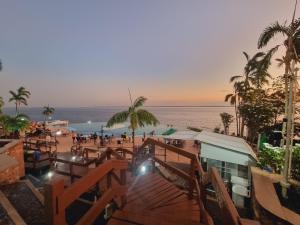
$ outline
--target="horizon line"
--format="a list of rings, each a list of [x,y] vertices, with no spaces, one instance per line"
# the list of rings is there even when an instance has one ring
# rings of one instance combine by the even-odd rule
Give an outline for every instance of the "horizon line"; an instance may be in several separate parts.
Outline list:
[[[173,108],[178,107],[195,107],[193,108],[200,107],[234,107],[230,105],[147,105],[143,107],[157,107],[157,108],[161,107],[161,108],[165,107],[169,107]],[[128,105],[103,105],[99,106],[53,106],[51,107],[58,108],[89,108],[106,107],[128,107]],[[22,106],[19,108],[42,108],[45,106]],[[4,106],[3,109],[8,108],[15,108],[15,106]]]

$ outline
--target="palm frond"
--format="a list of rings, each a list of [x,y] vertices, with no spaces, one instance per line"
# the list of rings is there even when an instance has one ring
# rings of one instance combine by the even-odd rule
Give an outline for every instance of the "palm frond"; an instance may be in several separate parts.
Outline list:
[[[247,61],[249,60],[249,55],[245,52],[243,50],[243,53]]]
[[[232,76],[230,79],[230,83],[231,83],[243,77],[240,75],[235,75],[237,76]]]
[[[282,34],[288,36],[290,35],[290,32],[289,27],[282,25],[281,26],[278,22],[274,22],[276,23],[269,25],[271,26],[266,27],[260,36],[258,42],[258,47],[259,49],[267,45],[270,40],[277,34]]]
[[[149,111],[142,109],[141,109],[137,110],[137,112],[138,118],[140,125],[144,126],[144,124],[146,125],[150,125],[157,126],[155,125],[159,124],[159,120],[151,113]]]
[[[135,100],[133,104],[133,108],[137,108],[143,106],[145,102],[145,101],[148,99],[142,96],[139,97]]]
[[[234,95],[232,94],[227,94],[225,97],[224,101],[227,102],[228,102],[228,100]]]
[[[111,127],[116,124],[121,123],[123,123],[127,121],[129,114],[129,112],[127,111],[124,111],[117,113],[111,117],[108,121],[106,125],[107,127]]]

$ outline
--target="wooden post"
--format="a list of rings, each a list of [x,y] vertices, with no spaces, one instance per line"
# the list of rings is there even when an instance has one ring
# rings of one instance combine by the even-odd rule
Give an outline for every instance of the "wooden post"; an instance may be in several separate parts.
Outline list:
[[[166,156],[167,158],[166,150],[166,146],[164,149],[164,162],[166,162]]]
[[[109,189],[110,188],[112,183],[111,177],[111,173],[110,171],[107,175],[107,189]]]
[[[155,163],[154,159],[155,155],[155,146],[154,143],[151,147],[151,151],[152,165],[152,171],[154,174],[155,170]]]
[[[73,173],[73,165],[71,162],[69,165],[70,173],[71,182],[72,184],[74,180]]]
[[[120,172],[121,184],[122,186],[126,186],[126,169],[122,169]],[[126,195],[122,195],[121,198],[121,208],[123,208],[125,206],[126,202]]]
[[[64,181],[62,180],[57,180],[45,185],[44,190],[45,188],[45,203],[44,201],[45,210],[46,224],[49,225],[66,225],[65,215],[65,211],[62,207],[62,201],[61,203],[60,198],[63,194],[64,190]]]
[[[190,179],[191,177],[189,184],[189,198],[191,199],[193,196],[194,185],[195,169],[195,165],[194,167],[195,160],[193,159],[191,159],[190,175]]]

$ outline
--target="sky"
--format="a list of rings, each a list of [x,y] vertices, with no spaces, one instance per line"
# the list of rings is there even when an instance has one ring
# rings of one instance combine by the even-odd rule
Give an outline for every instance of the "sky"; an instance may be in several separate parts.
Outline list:
[[[4,67],[0,74],[0,95],[6,100],[6,106],[12,106],[7,102],[9,97],[8,91],[23,86],[32,92],[29,102],[29,106],[41,106],[50,104],[57,107],[129,105],[128,87],[134,97],[143,95],[148,98],[147,105],[224,105],[224,95],[233,91],[228,78],[242,73],[245,62],[242,50],[253,56],[257,51],[257,40],[264,28],[277,20],[281,22],[290,21],[294,6],[294,0],[173,0],[53,0],[49,1],[31,0],[0,0],[0,58]],[[282,74],[282,70],[273,65],[271,72],[274,77]],[[269,48],[282,41],[279,37],[271,43]]]

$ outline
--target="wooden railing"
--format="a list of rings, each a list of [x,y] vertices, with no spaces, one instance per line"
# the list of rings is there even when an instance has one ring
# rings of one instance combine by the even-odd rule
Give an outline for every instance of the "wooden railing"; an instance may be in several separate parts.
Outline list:
[[[204,181],[203,178],[205,178],[205,182],[208,183],[208,174],[204,172],[200,164],[196,155],[178,148],[178,147],[166,144],[151,138],[148,138],[138,150],[138,151],[134,153],[133,161],[132,162],[134,170],[139,166],[136,161],[139,158],[146,160],[147,158],[151,158],[154,165],[155,161],[176,175],[188,181],[189,185],[189,197],[192,198],[195,190],[196,194],[196,199],[198,203],[200,211],[200,222],[206,225],[213,225],[214,223],[211,217],[205,208],[203,203],[203,199],[205,198],[202,182]],[[190,164],[189,173],[177,168],[158,158],[155,153],[155,146],[158,146],[166,150],[173,152],[190,159]],[[195,172],[199,172],[199,177],[196,177]],[[149,146],[147,150],[145,150],[146,146]]]
[[[227,191],[223,181],[221,177],[216,168],[211,168],[208,173],[204,171],[196,155],[174,146],[163,143],[158,141],[154,139],[148,138],[138,150],[135,154],[134,159],[139,158],[138,155],[140,154],[144,154],[146,159],[150,157],[153,161],[158,163],[173,173],[189,182],[189,196],[192,197],[195,189],[197,197],[197,201],[199,205],[200,209],[200,220],[203,224],[210,225],[214,224],[211,216],[210,216],[205,208],[206,197],[205,190],[207,185],[211,183],[216,193],[217,200],[219,207],[221,211],[221,219],[225,224],[236,225],[241,225],[260,224],[256,221],[242,219],[239,215]],[[167,150],[173,152],[190,159],[190,167],[189,174],[161,160],[155,156],[155,146],[158,146]],[[146,146],[149,146],[148,152],[144,151]],[[199,173],[199,177],[195,177],[195,171]],[[133,161],[133,165],[137,163]]]
[[[103,178],[107,178],[107,189],[101,196],[92,206],[87,212],[77,223],[77,225],[87,225],[92,224],[99,215],[100,212],[104,210],[105,206],[115,198],[121,198],[121,207],[126,203],[126,173],[128,166],[128,162],[124,160],[108,160],[99,166],[93,169],[83,177],[65,189],[63,180],[54,180],[45,186],[45,204],[46,220],[48,225],[65,225],[66,223],[65,209],[73,202],[77,199],[84,193],[94,187],[99,187],[99,183]],[[117,175],[116,174],[112,175],[113,171],[117,170],[120,170],[120,178],[116,179],[117,183],[116,185],[112,185],[111,178]]]

